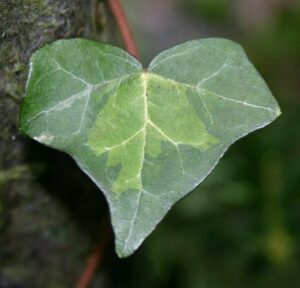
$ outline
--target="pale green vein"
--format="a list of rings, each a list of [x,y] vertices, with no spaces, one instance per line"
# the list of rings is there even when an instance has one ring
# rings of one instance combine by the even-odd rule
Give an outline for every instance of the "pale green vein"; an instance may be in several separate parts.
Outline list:
[[[113,58],[123,61],[121,62],[126,62],[132,66],[136,68],[142,69],[142,65],[137,61],[132,61],[132,58],[130,62],[128,59],[109,53],[105,52],[104,52],[99,49],[98,48],[98,52],[101,52],[99,53],[105,56],[109,56],[106,58],[110,59],[108,58]]]
[[[53,70],[47,74],[45,72],[45,75],[44,75],[37,80],[34,84],[36,86],[43,80],[49,77],[53,74],[61,70],[57,68],[58,69]]]
[[[220,98],[226,101],[234,102],[239,104],[253,108],[266,110],[275,113],[277,116],[279,112],[279,110],[275,110],[268,107],[257,105],[244,101],[242,101],[226,97],[218,94],[212,91],[205,88],[200,88],[202,87],[198,88],[201,91],[210,93],[214,94]],[[172,85],[177,85],[196,90],[199,95],[197,88],[198,86],[198,82],[196,85],[192,85],[187,83],[177,81],[173,79],[163,77],[163,76],[157,74],[151,73],[151,75],[164,81],[169,81],[167,82],[174,84]]]
[[[50,59],[55,63],[58,69],[59,70],[60,70],[69,75],[76,80],[80,81],[87,85],[87,86],[91,86],[93,84],[91,84],[77,76],[73,73],[62,67],[61,64],[59,64],[54,58]]]
[[[150,125],[158,131],[163,137],[174,145],[176,149],[179,156],[179,158],[181,162],[182,169],[183,174],[185,174],[184,164],[183,163],[183,159],[180,151],[179,144],[182,144],[182,142],[177,142],[172,139],[156,125],[149,119],[148,122],[149,126]]]
[[[236,67],[238,66],[234,66],[228,65],[228,57],[227,57],[224,62],[222,66],[210,75],[200,81],[197,85],[199,87],[200,87],[206,82],[214,78],[219,75],[222,71],[224,69],[228,67]]]
[[[86,97],[88,98],[86,102],[84,107],[83,114],[85,114],[87,109],[90,96],[92,91],[93,91],[105,85],[108,85],[114,83],[118,81],[121,81],[131,76],[136,75],[134,74],[130,74],[121,77],[109,80],[105,80],[99,83],[93,85],[89,84],[86,85],[88,86],[84,90],[72,95],[64,100],[45,110],[40,111],[39,113],[27,121],[25,125],[27,125],[42,115],[45,114],[47,115],[49,112],[63,110],[62,107],[68,108],[70,108],[65,105],[72,103],[76,100],[81,98],[82,97]],[[82,122],[84,115],[81,116],[81,121],[79,122]],[[60,71],[65,71],[69,72],[66,70],[62,70]],[[77,80],[83,80],[79,78],[78,78]],[[78,133],[77,131],[74,133]]]
[[[75,94],[68,98],[63,101],[61,101],[57,104],[46,110],[43,110],[33,117],[26,122],[26,125],[30,124],[31,122],[35,120],[39,117],[44,114],[48,115],[49,112],[62,110],[68,107],[70,104],[71,103],[77,99],[81,99],[79,98],[86,96],[84,95],[88,92],[88,88],[84,90]]]
[[[253,108],[257,109],[261,109],[269,111],[273,113],[279,114],[279,110],[275,110],[268,107],[252,104],[248,102],[244,101],[242,101],[225,97],[210,90],[202,88],[199,88],[200,91],[206,92],[208,92],[203,94],[205,97],[207,93],[208,93],[212,94],[226,101],[228,101],[239,104]]]
[[[192,55],[190,54],[196,50],[198,50],[201,48],[208,48],[203,44],[201,44],[191,48],[186,48],[184,51],[175,53],[176,54],[171,54],[170,53],[170,50],[166,50],[166,51],[161,53],[156,57],[152,60],[149,66],[149,71],[153,70],[156,66],[174,58],[177,58],[181,56],[188,55]],[[227,54],[223,51],[213,46],[210,46],[210,48],[219,52],[226,55],[228,57],[234,54],[232,53]],[[157,57],[161,57],[161,58],[162,59],[155,63]],[[163,57],[165,54],[169,54],[169,56],[165,57]]]
[[[144,126],[143,128],[134,133],[134,134],[120,143],[112,146],[104,147],[104,150],[108,152],[115,149],[125,145],[141,133],[145,130]]]

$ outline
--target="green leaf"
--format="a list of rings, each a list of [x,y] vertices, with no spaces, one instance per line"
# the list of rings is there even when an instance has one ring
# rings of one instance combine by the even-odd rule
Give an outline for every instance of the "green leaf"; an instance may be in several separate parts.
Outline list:
[[[109,204],[115,236],[116,249],[119,257],[126,257],[135,251],[163,217],[174,203],[199,185],[211,171],[228,148],[233,142],[252,131],[268,124],[280,114],[280,110],[265,83],[250,63],[240,46],[228,40],[220,39],[207,39],[191,41],[172,48],[158,55],[150,64],[148,69],[144,70],[139,62],[123,50],[109,45],[82,39],[57,41],[41,49],[32,56],[29,76],[20,114],[20,129],[36,140],[49,146],[66,152],[72,156],[81,168],[105,194]]]

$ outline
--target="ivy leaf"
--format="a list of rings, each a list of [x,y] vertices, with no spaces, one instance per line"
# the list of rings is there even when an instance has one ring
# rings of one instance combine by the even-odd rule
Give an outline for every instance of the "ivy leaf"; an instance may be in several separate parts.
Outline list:
[[[139,62],[123,50],[109,45],[82,39],[58,40],[39,50],[32,56],[29,76],[20,114],[20,129],[36,140],[49,146],[66,152],[72,156],[80,167],[96,184],[104,193],[108,201],[115,235],[116,250],[120,257],[127,257],[135,251],[163,217],[174,203],[191,191],[205,179],[231,144],[248,133],[266,125],[280,115],[280,110],[265,83],[248,60],[240,46],[228,40],[220,39],[206,39],[187,42],[163,52],[153,59],[148,69],[144,70]]]

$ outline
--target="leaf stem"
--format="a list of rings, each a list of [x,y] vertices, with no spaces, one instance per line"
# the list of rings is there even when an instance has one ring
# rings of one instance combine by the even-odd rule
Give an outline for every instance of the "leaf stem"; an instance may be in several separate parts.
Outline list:
[[[93,250],[91,252],[89,256],[88,257],[86,265],[84,270],[75,286],[77,288],[88,288],[92,282],[93,279],[97,269],[102,260],[106,246],[108,245],[112,236],[112,232],[110,228],[103,233],[104,234],[102,240],[98,246]]]
[[[137,47],[131,31],[130,26],[128,22],[125,14],[121,4],[120,0],[107,0],[113,15],[116,21],[124,44],[127,51],[132,55],[138,59],[139,55]]]

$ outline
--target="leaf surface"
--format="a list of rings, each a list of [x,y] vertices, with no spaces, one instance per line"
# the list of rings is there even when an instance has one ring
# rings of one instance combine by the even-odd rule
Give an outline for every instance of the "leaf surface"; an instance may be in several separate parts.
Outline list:
[[[279,107],[263,80],[249,61],[240,46],[228,40],[222,39],[207,39],[191,41],[174,47],[158,55],[150,64],[148,69],[144,70],[139,62],[123,50],[109,45],[82,39],[58,40],[40,49],[32,56],[29,76],[20,114],[20,129],[37,141],[70,154],[82,169],[104,193],[109,203],[117,252],[120,257],[126,257],[135,251],[163,217],[174,203],[191,191],[205,179],[231,144],[243,136],[270,123],[280,114]]]

